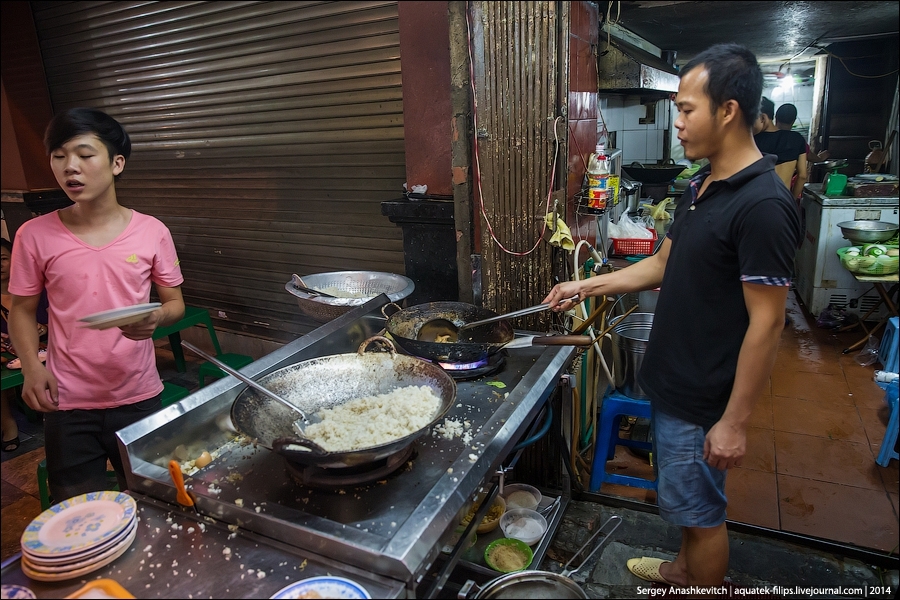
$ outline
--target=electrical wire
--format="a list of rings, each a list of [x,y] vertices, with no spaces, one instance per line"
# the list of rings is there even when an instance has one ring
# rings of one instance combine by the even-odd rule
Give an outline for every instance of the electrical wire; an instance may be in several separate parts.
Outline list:
[[[839,61],[847,72],[848,74],[859,78],[872,79],[876,79],[889,76],[898,73],[900,69],[896,69],[890,72],[880,75],[862,75],[852,72],[845,62],[844,58],[838,56],[823,47],[813,46]],[[856,60],[851,58],[845,60]]]
[[[546,218],[542,219],[542,229],[533,246],[528,251],[518,252],[506,248],[496,235],[485,208],[482,188],[479,152],[477,117],[478,110],[476,93],[471,28],[471,3],[467,3],[466,16],[470,82],[473,104],[473,127],[474,131],[473,138],[476,186],[478,191],[478,205],[481,215],[485,222],[492,241],[504,252],[511,255],[520,257],[529,255],[538,248],[548,228]],[[550,181],[544,214],[548,214],[550,209],[550,202],[554,188],[557,160],[559,152],[559,143],[557,127],[558,123],[562,117],[557,115],[553,123],[554,138],[555,142]]]

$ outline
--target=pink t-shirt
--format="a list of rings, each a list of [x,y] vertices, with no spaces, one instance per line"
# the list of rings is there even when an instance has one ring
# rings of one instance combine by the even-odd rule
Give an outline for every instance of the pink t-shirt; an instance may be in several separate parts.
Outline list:
[[[117,326],[103,331],[83,328],[77,319],[102,311],[150,302],[151,282],[164,287],[175,287],[182,284],[183,279],[172,237],[165,225],[155,218],[132,210],[132,219],[124,231],[112,242],[101,248],[89,246],[65,227],[56,212],[34,218],[24,223],[16,233],[8,289],[13,295],[32,296],[46,289],[49,301],[49,332],[47,365],[58,381],[60,410],[109,408],[136,403],[162,393],[163,386],[156,367],[155,348],[151,339],[135,341],[125,338]]]

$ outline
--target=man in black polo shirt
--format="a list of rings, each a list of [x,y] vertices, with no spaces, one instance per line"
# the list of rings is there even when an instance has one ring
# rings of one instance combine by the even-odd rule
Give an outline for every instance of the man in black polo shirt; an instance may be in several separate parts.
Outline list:
[[[785,305],[800,228],[796,205],[775,171],[775,157],[761,155],[751,133],[760,104],[762,75],[754,55],[740,46],[726,44],[711,47],[683,67],[676,104],[680,114],[674,124],[688,160],[709,159],[710,164],[697,173],[677,205],[674,220],[658,253],[626,268],[588,279],[556,285],[546,299],[557,311],[571,308],[564,298],[611,295],[660,287],[653,328],[638,380],[651,398],[660,515],[668,522],[682,527],[682,546],[676,559],[670,562],[646,557],[628,560],[628,569],[643,579],[683,586],[720,586],[727,570],[729,545],[725,525],[725,469],[740,465],[746,450],[746,427],[753,407],[768,383],[784,322]]]

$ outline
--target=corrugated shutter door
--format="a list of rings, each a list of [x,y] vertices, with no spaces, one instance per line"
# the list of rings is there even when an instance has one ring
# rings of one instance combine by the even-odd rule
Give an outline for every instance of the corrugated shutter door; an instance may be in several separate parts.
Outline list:
[[[302,315],[284,286],[292,275],[342,270],[371,270],[404,273],[401,231],[381,214],[380,202],[400,197],[405,175],[397,2],[33,2],[33,7],[54,112],[77,106],[99,107],[121,121],[132,136],[133,152],[117,188],[120,203],[163,220],[173,233],[185,277],[183,289],[187,303],[210,309],[218,326],[286,341],[319,325]]]

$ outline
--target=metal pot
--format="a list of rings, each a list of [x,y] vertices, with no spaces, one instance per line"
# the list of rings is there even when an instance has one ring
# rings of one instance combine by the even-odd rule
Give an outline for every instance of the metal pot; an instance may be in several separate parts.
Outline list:
[[[480,599],[508,598],[523,599],[544,599],[548,598],[561,599],[588,599],[587,595],[582,588],[569,578],[572,573],[576,572],[586,565],[591,557],[599,550],[621,523],[621,517],[614,515],[604,523],[572,557],[560,573],[536,570],[529,570],[510,573],[491,581],[484,588],[478,588],[473,581],[468,581],[461,589],[457,597],[461,599],[469,598],[469,594],[474,588],[477,592],[471,598]],[[598,535],[606,529],[609,524],[615,522],[606,535],[576,569],[569,569],[571,562],[593,542]]]
[[[505,320],[467,330],[467,339],[452,343],[446,343],[422,341],[417,339],[418,332],[423,323],[439,318],[446,319],[458,326],[480,320],[498,316],[495,312],[464,303],[456,302],[432,302],[399,310],[387,317],[385,328],[392,338],[406,351],[416,356],[442,362],[467,363],[477,362],[498,351],[514,338],[514,331],[510,323]]]
[[[616,389],[628,398],[637,399],[650,399],[638,383],[637,378],[648,344],[650,333],[653,323],[654,313],[633,313],[624,317],[617,317],[610,320],[613,358],[614,363],[613,368]]]
[[[680,174],[686,167],[677,164],[670,158],[668,162],[662,165],[648,164],[643,164],[638,162],[634,162],[629,165],[622,165],[621,169],[631,178],[644,183],[661,183],[670,181]]]
[[[311,416],[323,409],[335,407],[357,398],[389,392],[399,387],[414,385],[430,387],[441,400],[440,408],[427,426],[407,436],[384,444],[346,452],[328,452],[309,440],[299,438],[291,426],[296,417],[287,407],[247,387],[236,399],[231,410],[232,421],[238,430],[259,443],[292,461],[327,468],[339,468],[367,464],[392,455],[404,449],[443,417],[456,400],[456,385],[452,378],[438,366],[413,357],[391,353],[363,352],[373,339],[389,340],[382,338],[371,338],[363,343],[356,354],[334,355],[307,360],[275,371],[259,379],[259,383],[293,403]]]

